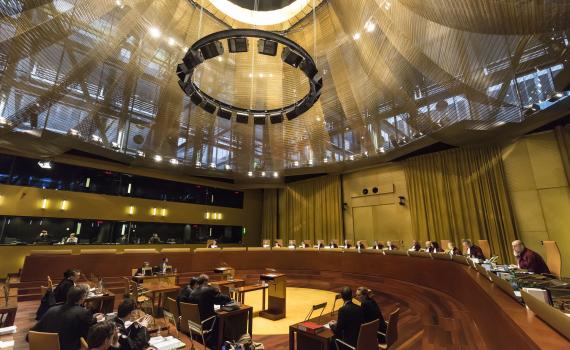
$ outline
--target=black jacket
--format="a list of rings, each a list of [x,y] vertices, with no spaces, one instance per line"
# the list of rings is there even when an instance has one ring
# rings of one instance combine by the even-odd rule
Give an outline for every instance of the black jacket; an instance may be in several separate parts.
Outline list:
[[[94,323],[92,313],[88,310],[78,305],[71,306],[64,304],[51,307],[44,315],[41,319],[31,330],[40,332],[59,333],[60,350],[76,350],[80,349],[80,337],[87,338],[88,329]]]
[[[364,314],[362,308],[350,301],[339,309],[337,324],[331,327],[335,335],[335,336],[353,346],[355,346],[357,342],[361,324],[364,322]]]
[[[190,302],[193,303],[198,304],[201,320],[204,320],[214,315],[215,315],[214,306],[215,304],[219,305],[223,305],[231,301],[229,297],[221,293],[217,288],[210,286],[201,287],[195,288],[192,292],[190,296]]]
[[[178,303],[182,302],[186,303],[190,303],[191,301],[190,297],[192,292],[192,288],[191,290],[189,283],[181,288],[178,296],[177,297],[177,301]]]
[[[63,279],[54,290],[53,292],[55,299],[56,302],[59,303],[65,302],[67,299],[67,294],[70,288],[74,286],[74,282],[68,279]]]
[[[150,337],[146,328],[137,323],[133,323],[126,327],[124,321],[116,316],[115,321],[120,334],[119,339],[120,350],[142,350],[149,346]]]
[[[361,307],[363,311],[364,317],[364,323],[368,323],[377,319],[379,320],[379,326],[378,330],[385,334],[387,326],[385,322],[384,318],[380,309],[376,302],[372,298],[367,298],[361,303]],[[384,343],[385,341],[383,336],[379,336],[379,342]]]

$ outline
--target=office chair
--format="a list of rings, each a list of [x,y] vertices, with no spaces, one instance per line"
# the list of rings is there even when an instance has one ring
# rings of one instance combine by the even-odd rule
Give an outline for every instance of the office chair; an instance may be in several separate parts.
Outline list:
[[[304,321],[306,321],[310,319],[312,315],[313,312],[318,310],[321,309],[321,314],[320,312],[319,317],[322,316],[323,312],[327,305],[327,302],[324,302],[324,303],[313,305],[309,313],[306,317]]]
[[[379,326],[379,320],[377,319],[375,320],[361,325],[359,334],[356,346],[352,346],[338,338],[336,340],[336,349],[339,350],[345,349],[358,350],[375,350],[379,349],[377,334],[377,330]]]
[[[59,334],[55,333],[51,333],[30,331],[28,335],[29,345],[29,350],[60,350]]]

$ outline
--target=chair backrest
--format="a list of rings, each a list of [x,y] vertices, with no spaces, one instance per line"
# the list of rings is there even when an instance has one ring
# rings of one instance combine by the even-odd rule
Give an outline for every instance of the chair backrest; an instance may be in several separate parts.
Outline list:
[[[389,347],[397,341],[398,335],[398,327],[400,308],[397,308],[396,310],[389,314],[388,323],[386,333],[386,343],[388,347]]]
[[[29,350],[60,350],[59,334],[55,333],[50,333],[30,331],[28,335],[29,345]]]
[[[441,240],[440,241],[441,246],[439,247],[445,251],[447,251],[448,247],[448,242],[449,244],[450,240],[446,240],[443,239]]]
[[[306,247],[312,247],[313,245],[312,246],[312,241],[310,240],[303,240],[304,243]]]
[[[85,338],[82,337],[80,338],[81,350],[89,350],[89,347],[87,341],[86,342]]]
[[[491,258],[491,251],[490,246],[488,240],[478,240],[480,248],[482,249],[483,254],[487,259]]]
[[[181,318],[180,327],[182,331],[189,332],[190,328],[189,327],[189,321],[196,324],[201,324],[201,319],[199,309],[197,304],[188,303],[180,302],[180,314]]]
[[[214,243],[214,240],[209,239],[208,241],[207,239],[206,246],[207,248],[211,246],[210,245]]]
[[[359,334],[356,346],[356,350],[378,350],[378,338],[377,333],[379,326],[379,320],[377,319],[375,320],[361,325]]]
[[[176,335],[178,338],[178,325],[176,316],[172,313],[168,311],[164,310],[163,309],[163,313],[165,321],[167,322],[168,334],[170,334],[170,325],[174,326],[174,328],[176,331]]]
[[[167,297],[165,302],[165,306],[164,309],[165,309],[172,313],[176,319],[178,319],[180,315],[179,308],[178,310],[178,305],[177,301],[173,298],[169,297]]]
[[[277,239],[276,238],[275,243],[277,243],[281,246],[283,246],[283,240],[281,239]]]
[[[357,241],[357,247],[360,244],[362,244],[364,248],[367,248],[368,247],[367,242],[366,240],[361,240]]]
[[[335,296],[335,300],[334,300],[332,309],[331,311],[331,315],[333,315],[334,314],[337,301],[338,300],[342,298],[340,294],[336,294]]]
[[[305,321],[309,320],[312,315],[312,313],[318,310],[321,310],[319,317],[320,315],[321,317],[327,305],[327,302],[324,302],[324,303],[313,305],[308,315],[306,316]]]
[[[546,253],[546,263],[551,273],[560,278],[561,272],[561,258],[560,251],[555,241],[543,241],[543,245],[545,249]]]

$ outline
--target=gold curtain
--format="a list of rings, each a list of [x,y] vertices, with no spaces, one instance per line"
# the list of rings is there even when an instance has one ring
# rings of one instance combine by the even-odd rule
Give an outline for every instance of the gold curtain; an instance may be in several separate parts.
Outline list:
[[[421,240],[434,240],[449,239],[459,244],[462,238],[471,238],[476,245],[478,239],[488,239],[493,254],[499,256],[504,263],[510,261],[512,256],[510,244],[516,237],[515,226],[505,182],[505,175],[500,150],[497,146],[490,147],[467,147],[412,158],[406,161],[405,170],[409,193],[409,202],[414,233]]]
[[[323,239],[327,241],[331,239],[341,239],[342,232],[341,191],[340,176],[325,176],[288,185],[283,189],[279,189],[279,237],[286,242],[290,239],[294,239],[298,242],[304,239],[309,239],[314,242],[319,239]]]
[[[570,124],[562,126],[557,126],[555,129],[555,135],[558,143],[559,149],[561,156],[563,165],[568,182],[570,185]]]
[[[262,222],[261,239],[269,239],[272,241],[278,238],[278,189],[264,189],[263,194]]]

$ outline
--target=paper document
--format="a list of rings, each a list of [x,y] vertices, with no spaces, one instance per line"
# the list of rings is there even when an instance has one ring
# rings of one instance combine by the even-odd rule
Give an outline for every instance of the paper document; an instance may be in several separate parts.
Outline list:
[[[15,341],[13,340],[10,340],[6,341],[0,341],[0,349],[10,348],[14,346],[15,345]]]
[[[0,328],[0,335],[11,334],[16,333],[17,329],[18,328],[14,325],[12,326]]]

